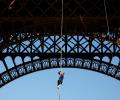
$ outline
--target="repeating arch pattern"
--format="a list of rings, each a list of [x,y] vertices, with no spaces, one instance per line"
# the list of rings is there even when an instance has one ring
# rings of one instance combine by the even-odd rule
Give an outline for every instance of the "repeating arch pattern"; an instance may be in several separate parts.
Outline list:
[[[85,34],[83,32],[82,36],[80,32],[80,35],[63,35],[62,41],[63,41],[61,46],[60,40],[61,42],[61,36],[59,35],[54,35],[46,34],[48,33],[42,35],[42,32],[41,34],[35,33],[31,33],[27,34],[23,33],[19,34],[16,33],[16,34],[12,35],[11,36],[8,41],[9,41],[8,49],[7,47],[2,46],[2,42],[1,44],[2,48],[1,48],[3,53],[21,53],[19,52],[26,53],[58,53],[60,52],[60,48],[63,47],[63,52],[66,53],[66,52],[69,53],[112,53],[110,54],[116,53],[120,53],[120,44],[116,43],[116,40],[120,38],[116,35],[114,38],[110,38],[109,36],[107,36],[104,38],[101,36],[99,34],[107,34],[105,33],[99,33],[97,36],[95,36],[92,34],[91,33]],[[15,39],[16,35],[19,37],[16,38]],[[17,43],[15,42],[18,41]],[[5,42],[7,42],[6,40]]]
[[[24,75],[37,71],[52,68],[59,68],[61,65],[65,68],[79,68],[86,69],[94,71],[105,74],[114,78],[118,80],[120,80],[120,45],[118,44],[114,44],[112,40],[103,39],[95,37],[80,35],[64,35],[62,39],[63,39],[63,43],[64,44],[60,45],[61,38],[59,35],[53,36],[44,36],[38,37],[30,36],[34,34],[29,34],[25,39],[21,39],[19,43],[15,44],[14,39],[11,42],[11,46],[2,49],[3,55],[2,53],[1,63],[3,63],[5,70],[0,72],[0,85],[1,87],[10,82]],[[62,47],[63,57],[63,59],[60,59],[60,51]],[[13,66],[8,66],[8,61],[9,59],[9,63]]]
[[[48,59],[42,59],[36,60],[33,62],[28,62],[23,64],[25,65],[21,65],[21,64],[16,67],[10,68],[9,70],[2,73],[1,72],[0,81],[0,87],[1,87],[10,82],[14,80],[27,74],[41,70],[49,69],[54,68],[59,68],[61,65],[61,63],[64,68],[74,68],[85,69],[95,71],[100,73],[105,74],[112,77],[117,79],[120,80],[120,68],[118,68],[118,67],[111,64],[102,62],[100,63],[99,61],[95,60],[84,59],[78,58],[62,58],[64,59],[56,58],[52,58]],[[10,76],[8,75],[10,74]],[[9,74],[8,73],[9,71]]]

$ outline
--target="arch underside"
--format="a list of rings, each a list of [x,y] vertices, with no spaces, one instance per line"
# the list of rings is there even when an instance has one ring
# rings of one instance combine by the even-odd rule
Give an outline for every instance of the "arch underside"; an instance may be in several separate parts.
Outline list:
[[[52,34],[41,32],[43,33],[14,33],[12,34],[0,41],[0,47],[1,45],[0,52],[1,53],[60,53],[62,47],[63,53],[109,53],[113,54],[120,53],[120,48],[119,31],[118,33],[110,32],[107,36],[107,33],[105,32],[87,32],[89,33],[82,32],[78,34],[64,34],[61,39],[61,37],[60,34]],[[61,42],[62,39],[62,44]]]
[[[4,71],[0,73],[0,87],[1,87],[12,81],[25,75],[34,72],[47,69],[56,68],[60,68],[61,64],[65,68],[75,68],[91,70],[97,72],[110,76],[118,80],[120,80],[120,65],[119,67],[120,61],[120,45],[113,42],[112,39],[106,38],[102,38],[99,36],[95,36],[97,37],[90,36],[89,32],[87,36],[83,35],[63,35],[62,39],[62,43],[60,42],[61,40],[61,36],[59,35],[55,35],[51,36],[46,34],[41,36],[40,33],[27,33],[27,36],[24,32],[19,35],[17,33],[17,38],[15,39],[15,34],[8,38],[8,40],[12,42],[10,42],[10,46],[6,46],[6,48],[2,48],[2,52],[1,56],[0,61],[3,62],[5,69]],[[12,62],[13,64],[13,68],[6,64],[8,64],[8,58],[12,60],[10,63]],[[60,59],[61,48],[62,48],[63,58],[64,59]],[[17,64],[16,60],[20,61],[20,59],[21,59],[21,63]],[[18,40],[18,43],[14,42]]]
[[[1,72],[0,81],[0,87],[1,87],[12,81],[25,75],[28,74],[38,71],[43,70],[55,68],[60,68],[61,64],[63,67],[64,68],[74,68],[85,69],[101,73],[109,76],[114,78],[118,80],[120,80],[120,68],[118,68],[118,67],[108,63],[102,62],[100,63],[99,61],[95,60],[84,59],[78,58],[68,57],[67,59],[67,57],[62,59],[58,58],[43,59],[39,59],[35,60],[32,62],[31,61],[20,65],[16,67],[10,68],[9,70],[2,73]]]

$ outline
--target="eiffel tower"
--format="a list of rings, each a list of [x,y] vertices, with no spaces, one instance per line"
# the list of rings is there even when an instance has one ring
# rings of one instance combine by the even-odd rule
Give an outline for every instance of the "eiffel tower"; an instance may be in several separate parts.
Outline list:
[[[104,0],[94,0],[96,1],[88,0],[64,0],[64,11],[62,45],[61,44],[61,34],[60,36],[61,28],[60,30],[61,22],[61,0],[16,0],[9,10],[9,6],[12,0],[0,0],[0,87],[4,86],[10,82],[27,74],[42,70],[54,68],[59,68],[61,65],[65,68],[76,68],[89,70],[104,74],[109,76],[115,79],[120,80],[120,9],[119,4],[120,6],[120,0],[106,0],[105,4],[107,5],[105,10]],[[109,31],[108,30],[106,17],[108,19]],[[60,57],[61,49],[62,47],[62,60]],[[107,17],[106,14],[106,10],[107,12]]]

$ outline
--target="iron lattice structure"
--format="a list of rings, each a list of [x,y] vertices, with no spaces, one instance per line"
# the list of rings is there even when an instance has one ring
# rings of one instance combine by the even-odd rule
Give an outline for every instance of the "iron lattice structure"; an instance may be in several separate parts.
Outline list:
[[[1,87],[14,80],[20,77],[33,72],[53,68],[59,68],[61,65],[65,68],[77,68],[90,70],[105,74],[114,78],[120,81],[120,35],[119,31],[120,19],[120,10],[119,6],[120,2],[119,0],[109,0],[106,2],[108,15],[110,32],[107,35],[107,28],[105,14],[104,1],[102,0],[90,1],[92,0],[74,0],[64,1],[64,18],[63,37],[60,36],[61,11],[61,0],[16,0],[11,10],[7,9],[10,3],[10,0],[1,0],[0,3],[0,69],[0,87]],[[60,59],[61,47],[62,48],[63,58],[64,59]],[[62,38],[62,44],[60,43]]]

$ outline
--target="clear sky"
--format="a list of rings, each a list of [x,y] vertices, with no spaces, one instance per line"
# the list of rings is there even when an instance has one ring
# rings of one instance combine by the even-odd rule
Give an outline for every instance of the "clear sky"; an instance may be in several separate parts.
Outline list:
[[[61,100],[120,100],[120,81],[117,80],[105,75],[95,72],[82,69],[64,69],[65,73],[65,76],[63,85],[60,90],[61,98]],[[49,70],[39,71],[22,77],[8,84],[2,88],[0,90],[0,100],[58,100],[58,92],[56,87],[56,83],[58,78],[58,74],[56,73],[61,69],[51,69]]]

